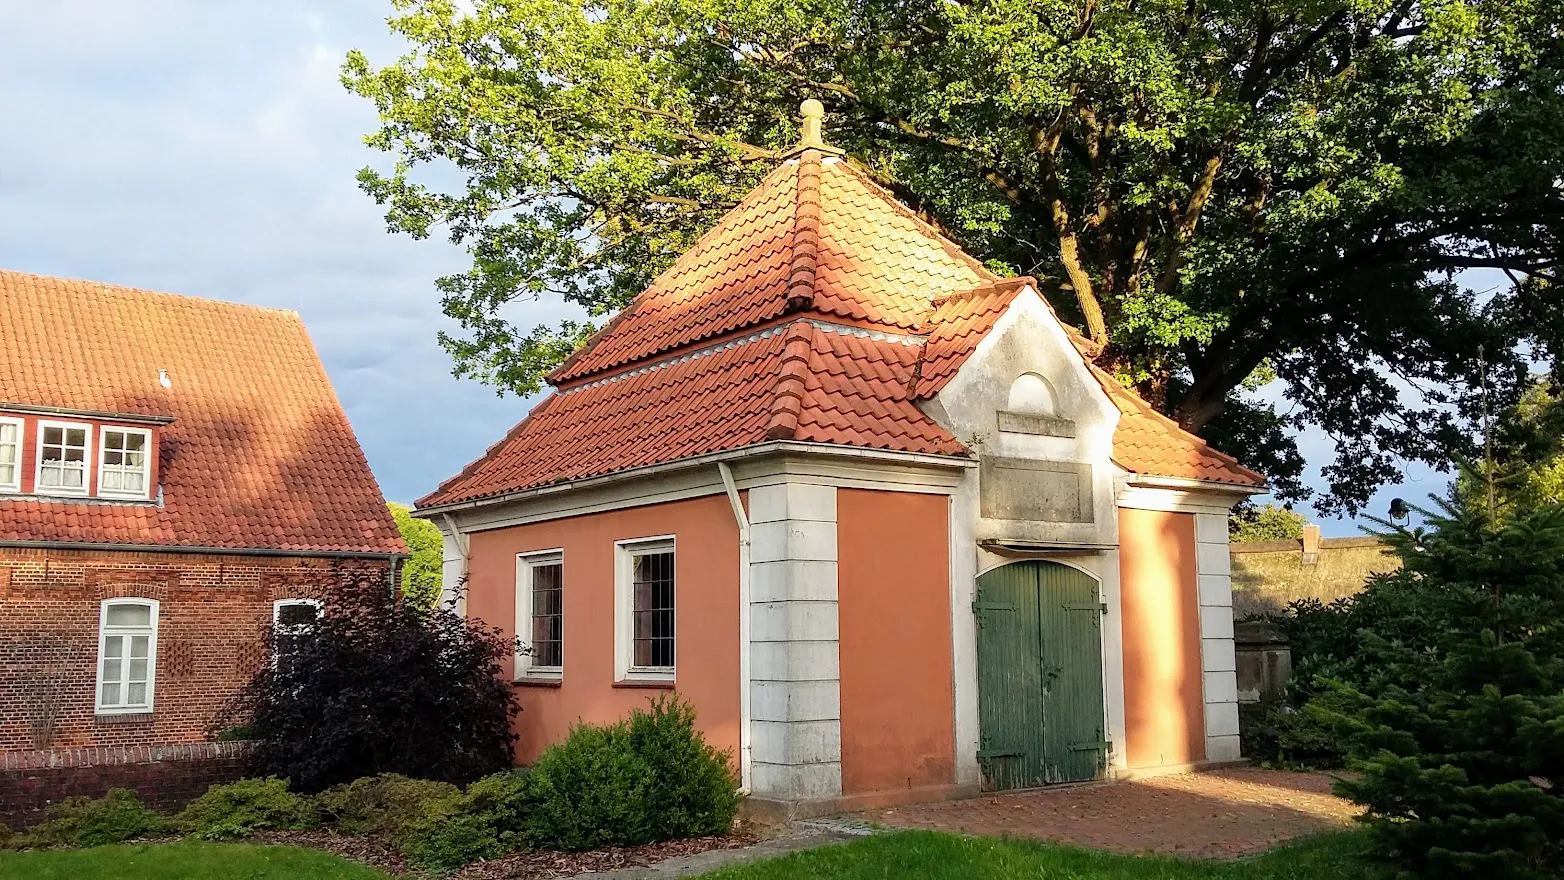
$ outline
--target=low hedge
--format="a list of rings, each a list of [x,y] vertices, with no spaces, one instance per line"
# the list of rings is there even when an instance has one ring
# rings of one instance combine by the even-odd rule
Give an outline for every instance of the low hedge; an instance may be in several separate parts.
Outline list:
[[[319,826],[319,812],[314,802],[309,798],[290,791],[288,781],[274,777],[262,779],[242,779],[232,783],[211,786],[207,792],[188,805],[178,818],[181,827],[197,837],[210,840],[228,840],[241,838],[261,830],[301,830]]]
[[[173,828],[170,820],[147,808],[131,790],[113,789],[101,798],[72,797],[50,805],[45,812],[45,821],[20,834],[0,836],[8,848],[46,848],[60,846],[91,847],[168,834]]]
[[[46,821],[26,834],[12,835],[0,825],[0,844],[12,848],[98,845],[179,832],[210,840],[230,840],[269,830],[303,830],[325,825],[343,834],[373,836],[400,850],[414,867],[441,872],[524,849],[582,850],[726,833],[731,828],[740,800],[730,755],[707,744],[695,725],[695,714],[690,705],[673,696],[656,699],[624,721],[608,725],[577,725],[565,740],[549,747],[530,770],[513,769],[481,778],[466,787],[390,774],[364,778],[311,797],[291,791],[289,781],[274,777],[245,779],[212,787],[172,819],[146,808],[131,790],[115,789],[100,799],[73,798],[50,807]]]

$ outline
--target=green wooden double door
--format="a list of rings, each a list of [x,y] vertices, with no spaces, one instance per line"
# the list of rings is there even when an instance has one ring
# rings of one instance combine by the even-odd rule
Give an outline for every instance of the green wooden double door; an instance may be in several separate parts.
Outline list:
[[[979,757],[984,790],[1003,790],[1101,778],[1105,774],[1108,744],[1105,737],[1101,630],[1102,608],[1097,581],[1079,570],[1055,562],[1027,561],[1005,565],[979,576],[976,602],[980,732]]]

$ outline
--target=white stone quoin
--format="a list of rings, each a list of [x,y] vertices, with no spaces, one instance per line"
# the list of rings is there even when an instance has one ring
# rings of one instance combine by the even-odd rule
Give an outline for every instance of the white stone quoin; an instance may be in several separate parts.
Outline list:
[[[1199,608],[1205,711],[1206,761],[1231,761],[1240,759],[1238,702],[1231,588],[1229,536],[1227,516],[1213,513],[1200,513],[1195,515]]]
[[[790,802],[840,797],[842,793],[836,489],[832,486],[788,482],[749,490],[751,531],[751,733],[752,793],[758,797]]]

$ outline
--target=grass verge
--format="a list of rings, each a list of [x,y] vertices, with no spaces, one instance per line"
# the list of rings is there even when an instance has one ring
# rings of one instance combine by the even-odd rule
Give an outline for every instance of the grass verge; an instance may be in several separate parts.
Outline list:
[[[386,875],[372,869],[323,852],[295,847],[181,841],[170,843],[126,844],[75,850],[0,852],[0,880],[174,880],[385,880]]]
[[[1364,843],[1361,833],[1347,832],[1309,838],[1254,858],[1233,862],[1197,861],[1163,857],[1136,857],[1019,840],[964,837],[927,831],[909,831],[875,836],[846,844],[797,853],[779,859],[723,869],[702,876],[702,880],[803,880],[810,877],[838,880],[884,880],[915,877],[921,880],[1328,880],[1389,877],[1361,860]]]

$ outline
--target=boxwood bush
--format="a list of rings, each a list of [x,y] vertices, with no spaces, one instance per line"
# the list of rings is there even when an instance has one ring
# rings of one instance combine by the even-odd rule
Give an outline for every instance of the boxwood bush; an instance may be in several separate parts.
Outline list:
[[[627,721],[605,726],[578,725],[564,741],[548,747],[531,769],[526,839],[534,847],[567,850],[636,845],[662,840],[725,833],[731,826],[739,804],[738,783],[729,755],[707,744],[695,725],[693,707],[675,696],[655,698],[648,710],[636,710]]]

